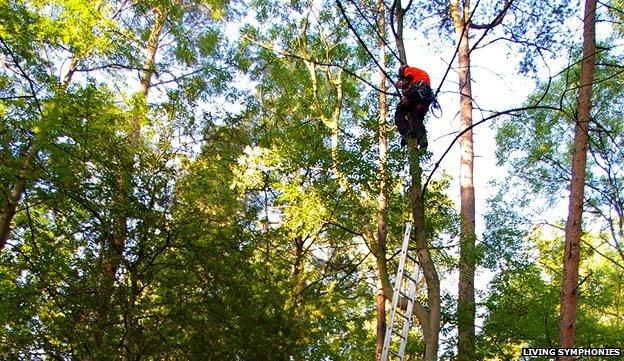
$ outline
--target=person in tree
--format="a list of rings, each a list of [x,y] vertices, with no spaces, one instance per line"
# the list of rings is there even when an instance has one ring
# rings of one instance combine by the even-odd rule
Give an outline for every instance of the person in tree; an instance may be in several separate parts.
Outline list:
[[[398,74],[398,80],[395,85],[401,90],[402,96],[395,112],[395,122],[398,132],[402,135],[401,146],[405,145],[408,138],[416,139],[418,147],[421,149],[427,148],[427,144],[426,130],[424,124],[424,118],[428,111],[430,106],[434,99],[434,95],[431,88],[429,75],[424,71],[420,69],[406,65],[402,65],[399,69]]]

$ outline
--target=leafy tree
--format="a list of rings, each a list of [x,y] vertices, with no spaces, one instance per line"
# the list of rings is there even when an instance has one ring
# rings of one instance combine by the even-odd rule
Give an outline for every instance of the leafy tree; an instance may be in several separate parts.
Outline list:
[[[575,65],[563,71],[559,77],[540,86],[537,95],[548,108],[529,110],[517,118],[510,118],[498,128],[499,160],[511,167],[510,188],[519,187],[519,193],[524,195],[524,200],[517,203],[516,211],[524,208],[520,215],[524,221],[524,231],[512,223],[491,234],[490,245],[496,247],[505,244],[513,244],[526,252],[519,258],[509,251],[502,259],[512,260],[500,264],[502,271],[501,278],[494,282],[495,291],[488,302],[489,313],[486,324],[492,321],[490,330],[484,329],[484,333],[497,338],[500,350],[489,350],[493,354],[513,354],[520,345],[554,345],[557,288],[562,280],[557,260],[563,250],[561,246],[553,246],[560,238],[545,242],[545,236],[537,237],[538,250],[532,250],[520,245],[523,237],[530,235],[530,223],[540,222],[559,227],[559,220],[544,216],[542,212],[557,206],[565,196],[571,177],[570,171],[573,149],[572,125],[577,117],[577,104],[574,90],[579,88],[579,66]],[[574,284],[580,290],[577,319],[578,327],[576,344],[596,346],[621,343],[605,335],[620,334],[616,313],[609,311],[617,301],[618,295],[602,293],[603,287],[618,291],[622,269],[620,240],[613,222],[621,217],[617,214],[621,173],[613,165],[621,162],[621,152],[616,150],[621,142],[621,124],[622,99],[620,69],[612,65],[618,62],[617,57],[601,52],[597,54],[597,64],[592,96],[592,109],[588,148],[585,209],[583,222],[587,225],[581,236],[581,268],[579,281]],[[535,289],[535,296],[545,295],[531,298],[539,305],[526,308],[539,310],[542,316],[528,315],[535,325],[551,325],[540,331],[538,327],[517,328],[521,333],[510,338],[504,335],[506,326],[494,328],[494,324],[504,324],[502,313],[496,316],[499,299],[505,297],[509,283],[498,283],[510,276],[533,281],[527,283],[528,289]],[[500,214],[495,217],[509,220],[509,215]],[[509,301],[509,307],[519,307],[518,303]],[[532,260],[535,254],[539,255],[538,262]],[[595,308],[594,304],[602,304],[603,308]],[[615,276],[596,277],[608,274]]]
[[[520,356],[522,347],[556,347],[558,308],[562,278],[560,270],[560,257],[563,241],[558,236],[554,239],[547,238],[544,232],[538,230],[530,235],[529,240],[532,249],[540,254],[537,259],[521,266],[505,268],[492,282],[492,291],[485,303],[488,315],[484,325],[479,344],[480,357],[487,359],[492,358],[515,359]],[[621,343],[622,325],[617,305],[622,284],[621,277],[622,268],[616,267],[608,259],[616,254],[612,249],[605,249],[600,238],[587,237],[586,243],[590,248],[583,253],[580,272],[583,276],[583,281],[579,286],[579,297],[577,343],[579,347],[606,347]]]

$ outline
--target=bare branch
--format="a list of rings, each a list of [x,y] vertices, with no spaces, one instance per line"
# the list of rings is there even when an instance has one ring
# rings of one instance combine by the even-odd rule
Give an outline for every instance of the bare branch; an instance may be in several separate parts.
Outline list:
[[[385,76],[394,84],[391,76],[381,67],[376,58],[372,53],[351,23],[342,4],[340,0],[336,0],[336,3],[339,9],[341,14],[347,23],[348,27],[352,31],[369,56]],[[396,89],[396,84],[395,87]],[[398,92],[398,87],[397,90]]]
[[[557,111],[562,112],[562,109],[556,107],[548,106],[544,106],[533,105],[529,106],[511,109],[496,113],[484,118],[459,132],[452,141],[438,161],[436,163],[433,169],[429,175],[423,187],[422,192],[423,197],[428,185],[433,175],[438,168],[442,161],[449,152],[457,140],[464,134],[469,131],[473,128],[488,121],[496,118],[503,115],[507,115],[522,111],[538,109],[545,109]]]
[[[352,71],[341,64],[323,62],[313,59],[309,59],[299,55],[290,53],[280,50],[276,49],[273,47],[262,43],[258,41],[247,36],[242,36],[247,40],[251,41],[265,49],[273,51],[273,52],[282,56],[309,62],[319,66],[334,67],[338,68],[342,70],[346,73],[352,76],[361,81],[378,92],[384,93],[388,95],[399,97],[401,95],[397,92],[388,92],[381,89],[353,71]]]
[[[501,24],[508,10],[511,6],[513,2],[513,0],[505,0],[505,4],[503,8],[499,14],[488,24],[482,24],[470,23],[470,27],[473,29],[480,30],[488,30],[493,28]]]
[[[347,0],[354,5],[357,11],[360,15],[371,28],[374,29],[375,33],[379,38],[394,57],[400,62],[401,62],[401,58],[395,53],[387,42],[384,36],[381,35],[379,31],[378,27],[371,23],[354,0]]]

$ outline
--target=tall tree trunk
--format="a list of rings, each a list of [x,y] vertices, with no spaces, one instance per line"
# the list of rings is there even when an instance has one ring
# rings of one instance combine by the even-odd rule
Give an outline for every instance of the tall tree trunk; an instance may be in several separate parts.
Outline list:
[[[123,316],[123,321],[125,330],[125,334],[122,341],[122,348],[121,361],[129,361],[133,359],[138,359],[135,354],[133,358],[133,353],[135,352],[137,339],[136,331],[137,327],[136,312],[136,303],[141,291],[138,284],[138,275],[134,272],[129,272],[128,301],[126,309]]]
[[[128,233],[128,226],[129,210],[133,207],[129,204],[133,189],[132,180],[135,169],[134,155],[125,160],[129,162],[127,171],[118,178],[112,207],[114,211],[112,233],[103,244],[102,250],[103,254],[102,261],[105,272],[100,277],[99,286],[104,294],[111,300],[113,296],[117,272],[124,259]],[[146,105],[155,69],[155,62],[163,27],[168,14],[168,9],[154,8],[154,18],[146,46],[139,92],[142,102]],[[140,295],[140,289],[137,285],[136,272],[128,272],[128,282],[129,286],[128,297],[125,301],[125,308],[123,317],[125,330],[121,343],[120,357],[122,361],[132,360],[135,348],[136,336],[135,308],[137,299]],[[95,338],[91,340],[94,348],[98,348],[106,331],[106,325],[100,325],[109,308],[104,301],[101,308],[94,310],[94,322],[96,326]],[[129,143],[132,148],[139,146],[141,132],[141,117],[137,115],[132,118],[132,127],[129,136]]]
[[[387,232],[386,217],[388,204],[387,195],[387,100],[385,92],[387,86],[384,73],[386,65],[386,51],[384,38],[386,34],[385,11],[385,4],[383,0],[379,0],[378,5],[379,17],[378,26],[381,38],[379,44],[379,63],[381,67],[380,74],[379,115],[379,190],[377,205],[377,240],[380,251],[380,256],[385,262],[386,256],[386,244]],[[387,294],[385,294],[382,281],[383,274],[379,273],[378,288],[376,298],[377,320],[376,353],[375,351],[376,360],[381,360],[386,326],[386,311],[385,302]]]
[[[461,155],[460,166],[460,249],[457,316],[458,320],[458,360],[472,360],[476,359],[475,350],[475,296],[474,292],[475,258],[475,199],[473,179],[473,162],[474,158],[472,129],[461,136],[460,141],[460,151]],[[461,10],[458,1],[453,1],[451,8],[451,13],[459,43],[458,52],[460,104],[460,117],[461,129],[466,129],[471,127],[473,123],[472,116],[473,107],[471,86],[469,32],[470,2],[465,1]]]
[[[420,165],[421,151],[417,146],[416,139],[408,139],[408,143],[411,178],[412,182],[410,191],[411,199],[412,212],[414,223],[414,232],[419,263],[426,281],[427,287],[427,310],[415,304],[415,312],[418,319],[422,326],[425,344],[425,353],[422,360],[429,361],[433,361],[437,360],[438,345],[441,319],[441,307],[440,284],[438,274],[430,254],[426,231],[425,222],[424,201],[422,191],[422,169]]]
[[[586,0],[585,5],[583,42],[583,59],[581,63],[581,74],[577,99],[578,107],[574,140],[568,216],[565,228],[565,245],[563,259],[563,276],[559,325],[559,345],[563,348],[573,347],[575,341],[576,323],[576,311],[578,299],[577,289],[578,285],[580,256],[580,242],[582,226],[582,220],[587,153],[588,146],[592,88],[594,76],[596,46],[595,42],[596,0]],[[572,358],[566,357],[562,360],[571,360]]]
[[[107,272],[110,278],[114,280],[118,268],[121,262],[127,239],[127,233],[128,205],[128,200],[132,193],[132,178],[134,171],[134,157],[126,160],[131,163],[127,172],[119,176],[115,197],[116,215],[113,226],[113,233],[112,244],[109,245],[109,257],[105,258]],[[154,73],[155,60],[161,33],[168,12],[161,9],[154,9],[155,17],[150,30],[150,34],[146,48],[146,54],[143,66],[143,71],[141,75],[140,95],[146,103],[151,85],[151,80]],[[132,147],[137,147],[140,139],[141,124],[139,115],[132,118],[132,128],[129,140]]]
[[[420,324],[423,334],[425,349],[423,360],[428,361],[437,360],[441,315],[441,302],[439,277],[429,249],[425,225],[424,201],[422,190],[422,169],[420,163],[422,154],[414,139],[408,139],[408,156],[410,164],[411,185],[410,194],[414,230],[413,234],[416,244],[418,260],[427,286],[427,301],[425,305],[417,301],[414,304],[414,313]],[[399,54],[401,64],[407,64],[404,41],[402,34],[404,16],[408,9],[401,6],[401,1],[395,0],[393,6],[395,23],[397,31],[394,35]],[[387,297],[392,297],[392,292],[386,291]]]
[[[115,221],[113,245],[115,253],[112,260],[112,271],[116,272],[122,260],[127,241],[128,221],[129,216],[127,212],[129,208],[128,199],[133,190],[132,177],[135,170],[134,159],[131,159],[132,163],[126,177],[121,177],[121,183],[118,194],[120,209]],[[164,24],[169,13],[169,9],[163,9],[156,7],[154,11],[155,17],[150,29],[150,33],[146,47],[146,54],[143,66],[143,72],[141,76],[140,92],[143,101],[147,104],[152,78],[155,72],[156,56]],[[137,287],[136,272],[127,272],[130,279],[130,289],[124,319],[125,333],[122,340],[121,361],[128,361],[134,359],[133,353],[135,349],[136,335],[135,307],[137,299],[140,294],[139,288]],[[136,116],[133,120],[130,142],[133,147],[137,147],[140,141],[141,129],[140,117]],[[116,273],[111,273],[114,279]]]

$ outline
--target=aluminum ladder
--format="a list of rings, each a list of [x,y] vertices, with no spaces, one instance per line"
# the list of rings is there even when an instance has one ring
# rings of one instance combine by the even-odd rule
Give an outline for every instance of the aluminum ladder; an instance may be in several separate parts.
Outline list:
[[[410,256],[408,248],[410,239],[411,229],[411,222],[407,222],[405,231],[403,243],[400,255],[399,264],[396,277],[395,286],[393,290],[392,303],[390,311],[390,317],[387,325],[381,359],[382,361],[393,360],[403,360],[407,342],[408,335],[411,323],[412,313],[418,286],[418,280],[420,277],[420,267],[418,263],[417,258]],[[407,299],[407,305],[404,312],[400,307],[400,302],[401,298]],[[399,348],[396,351],[396,346],[397,342],[391,342],[398,339]],[[406,294],[405,288],[409,289]]]

